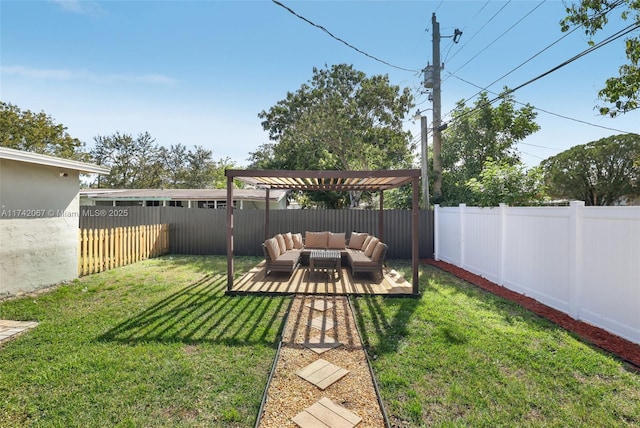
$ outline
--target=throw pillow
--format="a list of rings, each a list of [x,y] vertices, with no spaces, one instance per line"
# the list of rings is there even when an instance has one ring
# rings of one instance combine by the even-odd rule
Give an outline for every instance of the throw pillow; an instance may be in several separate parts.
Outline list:
[[[371,257],[376,246],[380,241],[379,239],[374,237],[375,238],[372,238],[364,251],[365,256],[370,257]]]
[[[365,239],[361,248],[362,251],[365,251],[367,246],[374,237],[373,235],[368,235]]]
[[[375,247],[371,256],[371,259],[376,262],[380,261],[380,259],[385,247],[385,244],[381,242],[378,242]]]
[[[293,245],[294,249],[302,249],[303,247],[303,242],[302,235],[301,233],[297,233],[292,235]]]
[[[277,234],[275,237],[276,240],[279,248],[279,254],[282,254],[286,252],[286,246],[284,238],[281,234]]]
[[[279,255],[280,255],[279,248],[279,247],[275,238],[270,238],[265,241],[265,246],[271,259],[272,260],[276,260]]]
[[[351,249],[362,250],[363,245],[365,240],[369,236],[368,233],[362,233],[352,232],[350,236],[348,247],[349,248]]]
[[[286,250],[290,250],[294,248],[294,244],[291,232],[289,232],[283,235],[285,240]]]

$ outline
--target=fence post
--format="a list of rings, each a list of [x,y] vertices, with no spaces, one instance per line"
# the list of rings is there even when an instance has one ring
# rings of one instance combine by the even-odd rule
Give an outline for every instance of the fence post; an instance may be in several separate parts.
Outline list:
[[[433,227],[434,241],[434,260],[439,262],[439,220],[440,204],[434,204],[434,223]]]
[[[504,203],[499,203],[499,226],[498,255],[499,259],[498,272],[498,285],[503,286],[504,284],[505,261],[506,249],[506,207],[509,207]]]
[[[459,244],[459,262],[458,266],[465,268],[465,250],[464,246],[465,236],[464,237],[465,216],[466,204],[462,203],[463,204],[459,204],[459,225],[460,229]]]
[[[571,201],[569,211],[569,253],[570,257],[569,262],[569,315],[578,321],[580,315],[581,293],[581,289],[580,272],[582,268],[582,254],[580,252],[582,248],[582,237],[580,231],[580,223],[581,211],[585,206],[584,201]]]
[[[91,273],[97,273],[98,271],[98,234],[98,229],[91,229],[90,232],[92,246],[91,263],[92,268]]]
[[[98,232],[98,250],[97,259],[99,264],[98,265],[98,272],[101,272],[105,270],[104,263],[104,255],[105,229],[99,229]]]
[[[82,240],[82,229],[78,229],[78,238],[79,242],[78,251],[78,276],[82,276],[82,249],[83,245]]]

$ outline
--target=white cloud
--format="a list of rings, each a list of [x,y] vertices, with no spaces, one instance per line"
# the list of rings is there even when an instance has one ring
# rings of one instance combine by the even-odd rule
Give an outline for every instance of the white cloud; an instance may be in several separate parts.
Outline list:
[[[63,10],[68,12],[91,16],[98,16],[102,15],[106,12],[100,5],[97,1],[87,0],[50,0],[51,2],[56,4]]]
[[[124,83],[143,83],[155,85],[171,85],[177,82],[175,79],[159,74],[144,74],[140,75],[130,74],[103,74],[82,70],[52,69],[42,69],[20,66],[0,66],[0,74],[9,75],[44,80],[69,81],[74,80],[87,81],[99,84]]]

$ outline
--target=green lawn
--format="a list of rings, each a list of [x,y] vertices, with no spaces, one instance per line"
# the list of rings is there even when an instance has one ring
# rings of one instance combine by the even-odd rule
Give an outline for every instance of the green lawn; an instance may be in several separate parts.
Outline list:
[[[226,257],[185,257],[175,256],[150,260],[99,274],[88,276],[35,298],[25,298],[0,303],[0,318],[40,321],[38,328],[0,348],[0,426],[84,427],[129,426],[252,426],[255,421],[289,300],[285,298],[249,297],[227,297],[223,295],[226,284]],[[236,271],[246,270],[257,263],[258,259],[236,258]]]
[[[0,302],[0,318],[40,321],[38,328],[0,347],[0,427],[209,426],[253,427],[290,298],[223,296],[226,283],[226,257],[168,256],[85,277],[44,295]],[[421,267],[421,298],[362,297],[353,300],[357,316],[393,426],[640,426],[640,376],[617,359],[584,343],[571,334],[512,303],[482,291],[432,267]],[[255,265],[259,259],[237,257],[236,271],[240,273]],[[394,261],[393,266],[410,277],[407,265]]]
[[[640,425],[640,378],[638,373],[610,355],[583,343],[573,335],[513,303],[483,291],[433,267],[425,266],[421,268],[421,299],[366,297],[355,299],[354,304],[360,326],[392,425],[409,427],[428,426],[506,426],[607,427]]]

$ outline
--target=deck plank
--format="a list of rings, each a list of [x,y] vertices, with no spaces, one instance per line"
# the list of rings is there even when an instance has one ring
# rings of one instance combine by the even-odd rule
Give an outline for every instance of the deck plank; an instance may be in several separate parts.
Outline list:
[[[335,294],[339,295],[356,294],[397,294],[410,295],[413,291],[412,285],[402,276],[392,269],[385,269],[382,279],[366,274],[357,274],[354,278],[351,274],[350,269],[343,267],[340,277],[332,280],[326,276],[318,275],[310,275],[308,267],[300,267],[293,274],[273,272],[265,276],[265,262],[262,261],[235,282],[232,291],[236,292],[284,294],[315,294],[330,295]]]

